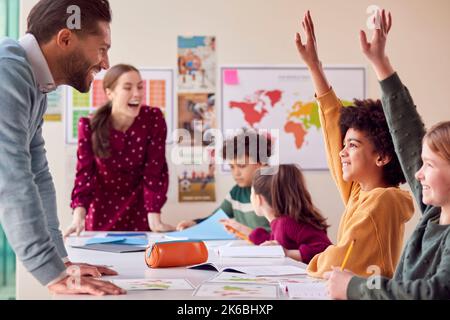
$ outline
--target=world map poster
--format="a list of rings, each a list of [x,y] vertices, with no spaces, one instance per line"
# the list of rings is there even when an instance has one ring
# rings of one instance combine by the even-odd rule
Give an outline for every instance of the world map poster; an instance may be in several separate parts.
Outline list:
[[[312,80],[306,67],[294,66],[279,67],[263,66],[221,66],[221,129],[226,137],[231,135],[234,130],[245,128],[252,128],[266,133],[271,136],[274,146],[271,164],[297,163],[305,170],[327,170],[326,157],[317,103],[315,98]],[[366,95],[366,76],[365,67],[325,67],[324,71],[331,85],[344,105],[350,105],[353,99],[364,99]]]

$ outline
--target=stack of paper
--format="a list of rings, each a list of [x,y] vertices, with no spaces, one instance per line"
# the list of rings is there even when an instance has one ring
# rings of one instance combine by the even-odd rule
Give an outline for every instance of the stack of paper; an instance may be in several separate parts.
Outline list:
[[[133,252],[145,251],[146,247],[148,246],[148,242],[147,238],[139,237],[126,237],[108,236],[103,237],[94,237],[87,240],[84,245],[72,245],[72,247],[82,249],[94,250],[110,252],[118,253]]]

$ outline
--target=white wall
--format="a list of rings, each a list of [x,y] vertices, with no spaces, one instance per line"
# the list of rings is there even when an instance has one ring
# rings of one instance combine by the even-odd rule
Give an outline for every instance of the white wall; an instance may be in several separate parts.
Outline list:
[[[294,34],[298,30],[301,16],[309,8],[317,25],[316,31],[321,59],[326,64],[350,64],[367,65],[359,49],[358,30],[365,28],[368,15],[365,10],[369,5],[376,4],[393,12],[393,27],[389,41],[388,50],[391,60],[412,93],[419,110],[428,126],[438,121],[450,118],[449,100],[440,98],[449,88],[448,75],[450,71],[450,45],[448,41],[450,2],[446,0],[425,1],[421,0],[376,1],[370,0],[269,0],[265,1],[255,0],[188,0],[110,0],[113,11],[111,64],[124,62],[143,67],[176,67],[177,35],[215,35],[217,39],[217,50],[218,64],[299,64],[294,42]],[[75,161],[75,147],[65,146],[63,123],[45,123],[44,132],[50,167],[57,190],[59,214],[62,227],[66,227],[71,219],[69,205]],[[316,204],[328,218],[331,225],[329,236],[335,241],[340,217],[344,208],[328,172],[305,172],[307,183]],[[218,201],[214,203],[179,204],[176,200],[177,191],[175,174],[171,174],[169,199],[163,210],[163,220],[173,224],[182,219],[204,216],[216,207],[233,184],[231,176],[217,175],[216,189]],[[47,297],[46,291],[19,265],[18,270],[18,299]],[[379,97],[378,82],[369,68],[368,95],[374,98]],[[25,30],[26,16],[37,0],[22,0],[22,35]],[[406,238],[410,234],[418,219],[417,213],[407,226]]]

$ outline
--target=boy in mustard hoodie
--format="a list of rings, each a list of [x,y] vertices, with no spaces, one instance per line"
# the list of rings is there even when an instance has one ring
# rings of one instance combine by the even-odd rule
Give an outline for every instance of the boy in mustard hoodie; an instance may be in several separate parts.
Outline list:
[[[398,262],[402,248],[405,224],[412,216],[414,211],[412,199],[408,192],[398,188],[399,184],[405,181],[389,132],[380,101],[367,100],[354,102],[355,106],[344,108],[327,81],[318,57],[313,23],[309,12],[307,11],[302,22],[306,35],[306,44],[302,43],[299,33],[295,36],[299,54],[311,73],[320,109],[320,116],[326,147],[328,165],[345,205],[345,210],[341,218],[336,245],[331,245],[323,252],[313,257],[308,266],[308,273],[312,276],[321,277],[326,272],[331,271],[332,266],[341,266],[350,244],[354,242],[353,248],[345,267],[358,275],[367,276],[375,272],[388,277],[392,276]]]

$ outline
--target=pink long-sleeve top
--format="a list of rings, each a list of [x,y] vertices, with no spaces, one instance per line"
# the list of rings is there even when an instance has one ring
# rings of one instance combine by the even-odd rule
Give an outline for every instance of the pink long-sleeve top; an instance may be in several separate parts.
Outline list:
[[[290,250],[299,250],[304,263],[308,263],[315,255],[325,250],[331,243],[325,230],[320,230],[308,224],[299,224],[294,218],[287,216],[281,216],[271,221],[271,232],[269,232],[263,228],[260,227],[255,229],[250,233],[249,238],[252,242],[258,245],[266,241],[275,240],[284,248]]]
[[[165,144],[167,133],[167,127],[161,110],[157,108],[142,106],[139,114],[131,126],[124,132],[110,128],[110,151],[111,155],[107,158],[98,158],[93,154],[90,123],[90,118],[80,118],[78,125],[78,140],[77,161],[75,182],[71,199],[71,208],[83,207],[87,210],[86,223],[86,230],[100,230],[105,231],[116,230],[139,231],[149,231],[149,226],[147,217],[148,213],[158,214],[167,199],[168,181],[168,168],[165,156]]]

